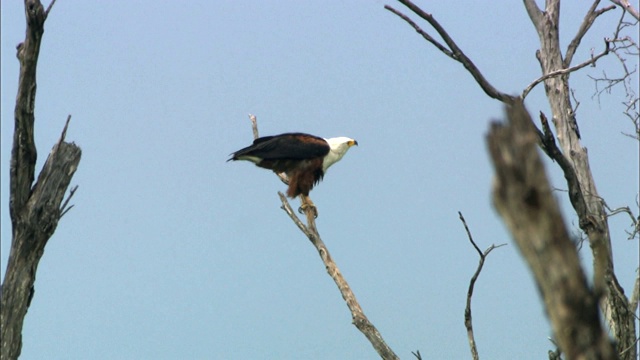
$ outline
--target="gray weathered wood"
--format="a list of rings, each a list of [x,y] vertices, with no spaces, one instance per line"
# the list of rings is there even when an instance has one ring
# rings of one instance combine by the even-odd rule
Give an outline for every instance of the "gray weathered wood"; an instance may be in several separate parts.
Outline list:
[[[494,123],[488,136],[488,147],[496,173],[493,190],[494,204],[510,231],[519,249],[532,271],[541,294],[554,332],[554,339],[569,359],[617,359],[617,354],[600,322],[597,294],[589,288],[586,277],[581,267],[576,247],[571,240],[559,207],[554,197],[542,162],[537,149],[538,138],[532,121],[521,102],[517,102],[512,106],[507,106],[508,121],[506,125]]]
[[[37,154],[34,139],[34,115],[36,88],[36,69],[45,20],[51,7],[45,11],[41,3],[36,0],[25,0],[25,9],[27,28],[25,41],[18,46],[18,58],[20,62],[20,78],[15,110],[15,126],[10,168],[10,213],[12,224],[12,243],[1,294],[0,321],[1,330],[0,360],[18,359],[21,351],[23,322],[34,294],[34,284],[38,264],[43,254],[45,245],[54,232],[63,213],[61,206],[64,197],[81,158],[81,150],[77,145],[64,141],[69,118],[60,138],[51,151],[35,183],[34,178]]]

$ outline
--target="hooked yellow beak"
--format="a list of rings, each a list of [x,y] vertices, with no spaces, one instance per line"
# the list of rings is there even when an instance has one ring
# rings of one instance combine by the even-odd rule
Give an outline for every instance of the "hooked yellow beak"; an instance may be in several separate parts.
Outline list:
[[[356,147],[358,144],[359,143],[355,140],[352,140],[348,142],[349,147],[351,147],[355,145]]]

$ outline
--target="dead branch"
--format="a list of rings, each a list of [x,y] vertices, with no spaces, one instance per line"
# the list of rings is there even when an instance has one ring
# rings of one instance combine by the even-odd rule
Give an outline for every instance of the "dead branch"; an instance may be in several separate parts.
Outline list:
[[[596,92],[593,97],[597,96],[599,98],[602,93],[610,93],[613,87],[621,83],[625,88],[628,100],[625,105],[633,104],[635,99],[637,103],[637,96],[633,89],[632,81],[630,77],[637,72],[637,69],[629,69],[626,63],[626,56],[635,57],[638,55],[640,48],[636,42],[629,36],[622,36],[621,34],[624,29],[630,26],[637,26],[637,24],[632,24],[625,22],[625,12],[623,11],[620,17],[613,36],[605,41],[611,45],[611,51],[617,58],[622,69],[622,75],[617,77],[611,78],[603,71],[603,78],[588,76],[594,80],[596,87]],[[602,82],[606,84],[602,89],[598,85]]]
[[[601,0],[595,0],[585,16],[576,34],[568,46],[565,55],[563,63],[563,68],[568,68],[571,64],[574,55],[582,39],[591,27],[598,16],[599,16],[606,12],[615,8],[613,5],[597,10],[596,9],[600,1]]]
[[[597,55],[591,57],[590,59],[572,67],[562,69],[554,71],[550,73],[544,75],[535,80],[524,89],[520,97],[520,98],[524,99],[530,92],[536,86],[542,82],[550,78],[571,73],[590,65],[594,65],[600,58],[609,54],[609,42],[605,40],[605,48],[602,52]]]
[[[562,153],[556,144],[555,138],[550,128],[547,118],[541,110],[540,115],[540,119],[543,130],[543,144],[546,154],[558,164],[562,170],[568,186],[569,198],[574,208],[580,214],[587,214],[586,205],[578,179],[574,169],[569,161]],[[580,228],[584,229],[589,226],[589,220],[586,216],[581,218],[580,219]]]
[[[610,94],[614,87],[621,85],[624,87],[625,95],[625,100],[621,103],[624,107],[623,114],[631,120],[635,129],[634,134],[622,133],[625,135],[640,141],[640,112],[638,112],[640,101],[636,92],[637,85],[637,67],[631,68],[626,64],[629,58],[636,58],[640,52],[640,46],[629,36],[622,36],[622,31],[628,27],[637,27],[637,21],[633,24],[629,23],[624,20],[626,12],[622,11],[618,24],[612,38],[606,40],[611,44],[611,51],[615,56],[620,64],[621,74],[616,76],[611,77],[604,70],[601,77],[589,76],[594,82],[595,90],[592,98],[597,97],[599,102],[601,96],[605,93]]]
[[[302,222],[294,212],[284,194],[278,192],[282,204],[282,208],[297,226],[311,242],[318,252],[323,262],[328,273],[336,284],[351,313],[353,324],[365,335],[382,359],[398,359],[398,357],[386,343],[378,331],[365,315],[353,292],[329,253],[317,230],[315,223],[315,214],[311,208],[307,208],[305,212],[307,220],[307,226]]]
[[[523,90],[521,97],[523,100],[528,95],[533,88],[542,82],[550,78],[571,73],[590,65],[594,66],[599,59],[609,54],[610,50],[610,41],[605,38],[605,49],[600,53],[596,55],[592,55],[590,59],[572,67],[570,67],[574,55],[582,39],[591,27],[598,16],[602,15],[606,12],[615,8],[615,6],[610,6],[596,10],[600,0],[595,0],[587,13],[576,34],[567,48],[562,64],[562,68],[544,75],[535,80]],[[541,18],[541,12],[535,3],[525,1],[526,6],[532,19],[536,24]]]
[[[609,213],[608,212],[607,217],[611,217],[618,214],[622,213],[626,213],[630,217],[631,221],[631,226],[634,230],[632,233],[626,232],[631,235],[629,236],[628,240],[632,240],[636,236],[638,232],[638,228],[640,225],[638,220],[631,210],[629,206],[620,207],[615,209],[610,208],[605,200],[601,198],[602,203]]]
[[[504,124],[492,123],[487,140],[490,154],[495,170],[493,197],[494,205],[507,225],[519,249],[532,271],[545,305],[554,333],[554,338],[567,357],[573,359],[616,359],[617,355],[600,322],[598,310],[598,296],[589,288],[575,248],[566,230],[561,212],[554,198],[541,160],[536,148],[537,137],[531,119],[521,102],[506,107],[508,122]]]
[[[257,125],[257,119],[255,115],[251,114],[249,114],[249,117],[252,124],[252,128],[254,140],[259,138],[259,133]]]
[[[630,14],[637,20],[640,20],[640,14],[637,9],[634,8],[631,3],[627,0],[609,0],[613,3],[621,7]]]
[[[411,10],[414,13],[429,23],[440,36],[443,40],[447,47],[441,44],[423,30],[414,22],[408,17],[389,5],[385,5],[385,9],[395,14],[408,23],[420,34],[442,52],[449,57],[462,64],[465,68],[473,77],[487,95],[504,103],[513,103],[514,97],[498,90],[489,82],[471,60],[458,46],[446,31],[432,15],[424,11],[408,0],[397,0]]]
[[[259,138],[259,134],[256,115],[250,114],[249,113],[249,118],[251,122],[254,141]],[[289,179],[285,173],[279,173],[277,174],[276,174],[281,181],[286,185],[290,184],[289,183]]]
[[[407,16],[389,5],[385,5],[385,9],[386,9],[400,17],[402,19],[414,28],[422,37],[433,45],[444,54],[452,59],[457,61],[456,57],[452,52],[426,32],[419,27],[416,23]]]
[[[493,249],[507,245],[505,244],[495,245],[493,244],[483,252],[479,248],[473,239],[471,233],[461,212],[458,212],[460,220],[463,224],[468,236],[470,242],[478,253],[480,258],[478,266],[470,281],[468,291],[464,316],[464,320],[471,352],[473,360],[478,360],[479,357],[473,331],[471,307],[471,301],[475,284],[482,270],[486,258]]]
[[[61,218],[69,211],[75,206],[73,205],[68,206],[68,204],[71,199],[79,187],[76,185],[70,189],[69,194],[66,199],[65,201],[60,208],[60,218]]]
[[[625,21],[626,11],[622,10],[621,14],[613,36],[605,41],[611,44],[611,51],[618,60],[622,74],[612,77],[602,70],[602,76],[599,77],[588,75],[594,82],[595,87],[595,91],[592,98],[597,98],[599,102],[601,96],[605,93],[609,94],[616,86],[621,85],[624,87],[625,95],[625,100],[621,103],[624,107],[623,114],[630,119],[634,127],[634,134],[622,133],[625,135],[640,141],[640,112],[638,111],[640,100],[636,92],[638,79],[637,78],[637,67],[631,68],[626,64],[629,58],[636,58],[640,52],[640,46],[635,42],[631,36],[622,36],[622,32],[629,27],[633,27],[637,28],[638,21],[632,22]]]
[[[56,1],[57,0],[52,0],[48,7],[47,8],[45,12],[45,20],[47,16],[48,18],[49,13]]]

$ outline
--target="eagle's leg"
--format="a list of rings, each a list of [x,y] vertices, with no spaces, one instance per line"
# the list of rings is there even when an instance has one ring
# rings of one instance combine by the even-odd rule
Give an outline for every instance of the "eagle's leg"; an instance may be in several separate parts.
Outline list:
[[[298,210],[301,214],[305,213],[307,209],[311,209],[313,212],[314,218],[318,218],[318,213],[317,209],[315,205],[308,196],[302,194],[300,195],[301,201],[301,205]]]

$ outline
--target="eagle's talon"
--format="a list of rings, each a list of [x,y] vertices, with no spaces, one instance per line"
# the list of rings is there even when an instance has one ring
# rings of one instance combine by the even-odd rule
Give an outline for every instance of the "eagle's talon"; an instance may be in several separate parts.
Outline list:
[[[306,214],[306,210],[310,208],[313,212],[314,218],[317,218],[318,216],[318,212],[316,206],[312,204],[306,203],[304,204],[303,204],[298,208],[298,212],[301,214]]]

